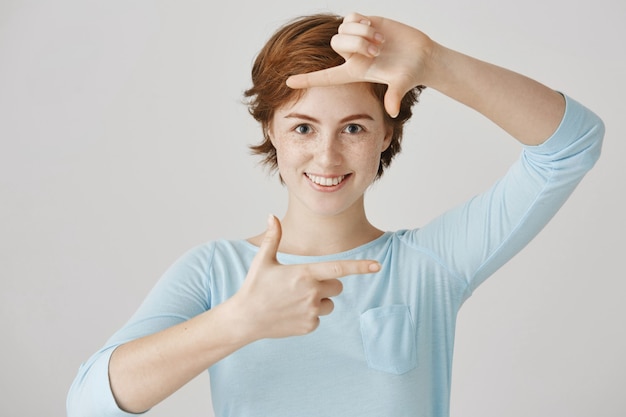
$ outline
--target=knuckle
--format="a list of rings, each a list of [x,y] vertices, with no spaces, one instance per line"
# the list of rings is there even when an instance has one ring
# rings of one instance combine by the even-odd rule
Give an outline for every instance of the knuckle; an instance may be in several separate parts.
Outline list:
[[[344,275],[344,268],[342,264],[338,263],[335,263],[330,265],[331,273],[335,276],[339,277]]]
[[[307,320],[303,323],[303,324],[301,328],[301,334],[308,334],[312,332],[318,328],[320,323],[320,319],[317,315]]]
[[[319,288],[313,287],[309,287],[306,291],[305,300],[306,298],[306,303],[313,308],[315,308],[315,306],[320,298],[320,292]]]
[[[371,48],[378,48],[377,46],[372,43],[367,39],[363,38],[359,38],[358,47],[358,51],[365,55],[369,55],[371,52]]]
[[[355,12],[352,12],[350,13],[344,17],[344,22],[355,22],[363,20],[361,15],[359,13]]]

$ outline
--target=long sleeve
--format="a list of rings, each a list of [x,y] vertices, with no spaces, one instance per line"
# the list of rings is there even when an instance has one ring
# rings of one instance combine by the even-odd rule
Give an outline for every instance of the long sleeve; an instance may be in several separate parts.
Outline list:
[[[159,331],[185,321],[211,308],[211,296],[208,284],[213,253],[213,245],[205,244],[192,249],[175,262],[164,274],[130,320],[108,340],[102,348],[81,365],[77,375],[69,391],[66,404],[68,417],[123,417],[135,415],[122,410],[118,407],[110,387],[108,372],[109,360],[114,349],[124,343]]]
[[[524,146],[521,156],[502,179],[488,190],[444,214],[426,226],[413,232],[412,240],[414,244],[430,251],[457,276],[467,282],[469,294],[488,277],[509,260],[534,238],[562,206],[588,171],[592,168],[599,157],[604,133],[604,123],[592,112],[571,98],[566,97],[566,110],[559,127],[547,141],[537,146]]]
[[[318,330],[305,337],[260,341],[232,354],[211,368],[211,383],[217,415],[320,415],[319,402],[307,395],[309,385],[320,391],[329,410],[345,410],[344,415],[380,415],[381,403],[394,408],[396,416],[410,411],[409,404],[433,411],[430,415],[446,415],[437,407],[447,407],[455,318],[459,302],[513,256],[537,234],[559,209],[599,157],[604,128],[599,118],[574,100],[568,98],[564,117],[556,132],[543,145],[524,147],[520,158],[502,179],[484,193],[451,210],[420,229],[391,233],[352,251],[321,257],[283,256],[280,262],[297,263],[354,258],[379,259],[384,266],[379,278],[372,280],[344,280],[345,290],[336,300],[336,312],[326,317]],[[120,344],[184,321],[228,299],[240,287],[257,249],[244,241],[205,244],[191,251],[169,269],[130,321],[81,367],[68,396],[68,417],[107,417],[130,416],[117,407],[109,386],[108,365],[111,353]],[[400,376],[369,369],[365,356],[360,315],[372,309],[378,312],[398,309],[398,305],[404,305],[401,318],[409,314],[414,326],[401,327],[407,333],[401,342],[414,341],[419,365]],[[389,352],[379,352],[376,357],[397,360],[396,348],[404,345],[394,338]],[[328,382],[327,370],[337,376]],[[380,347],[377,333],[371,342]],[[372,313],[367,313],[366,320],[373,320]]]

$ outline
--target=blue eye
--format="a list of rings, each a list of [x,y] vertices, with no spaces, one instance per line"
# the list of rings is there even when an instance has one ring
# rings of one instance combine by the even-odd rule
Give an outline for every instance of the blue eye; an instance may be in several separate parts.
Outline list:
[[[363,127],[357,124],[349,124],[344,128],[344,132],[350,134],[357,134],[363,131]]]
[[[306,124],[303,124],[296,126],[295,131],[300,134],[307,135],[305,134],[311,133],[312,129],[310,125]]]

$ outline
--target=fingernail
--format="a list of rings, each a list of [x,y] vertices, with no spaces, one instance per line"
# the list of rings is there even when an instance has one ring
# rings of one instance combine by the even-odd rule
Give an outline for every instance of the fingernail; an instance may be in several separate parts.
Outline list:
[[[385,39],[384,40],[384,36],[380,33],[375,33],[374,38],[377,42],[383,43]]]
[[[380,51],[379,48],[373,45],[370,45],[368,48],[368,53],[369,51],[370,55],[374,56],[374,57],[379,55]]]
[[[371,22],[367,19],[363,19],[358,23],[364,24],[370,26],[371,24]]]
[[[267,221],[268,227],[272,227],[274,223],[274,216],[273,214],[269,214]]]
[[[380,271],[381,267],[381,266],[378,262],[374,262],[369,265],[369,270],[372,272],[376,272]]]

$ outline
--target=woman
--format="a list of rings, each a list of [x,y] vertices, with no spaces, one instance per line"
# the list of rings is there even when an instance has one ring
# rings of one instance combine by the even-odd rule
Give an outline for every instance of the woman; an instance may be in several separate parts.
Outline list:
[[[209,367],[213,402],[216,416],[382,416],[448,416],[455,321],[459,308],[476,287],[526,245],[553,216],[598,158],[604,129],[600,119],[577,102],[526,77],[474,59],[439,45],[419,30],[388,19],[353,14],[343,19],[327,14],[296,19],[278,31],[259,54],[253,69],[253,86],[247,93],[251,113],[263,126],[264,142],[253,148],[277,171],[288,192],[288,208],[281,221],[270,215],[265,234],[242,240],[209,242],[191,250],[168,270],[130,321],[81,368],[68,396],[69,416],[120,416],[146,411]],[[384,232],[367,221],[363,193],[382,174],[400,148],[403,124],[411,117],[411,109],[423,87],[432,88],[482,113],[524,145],[522,156],[492,188],[419,229]]]

